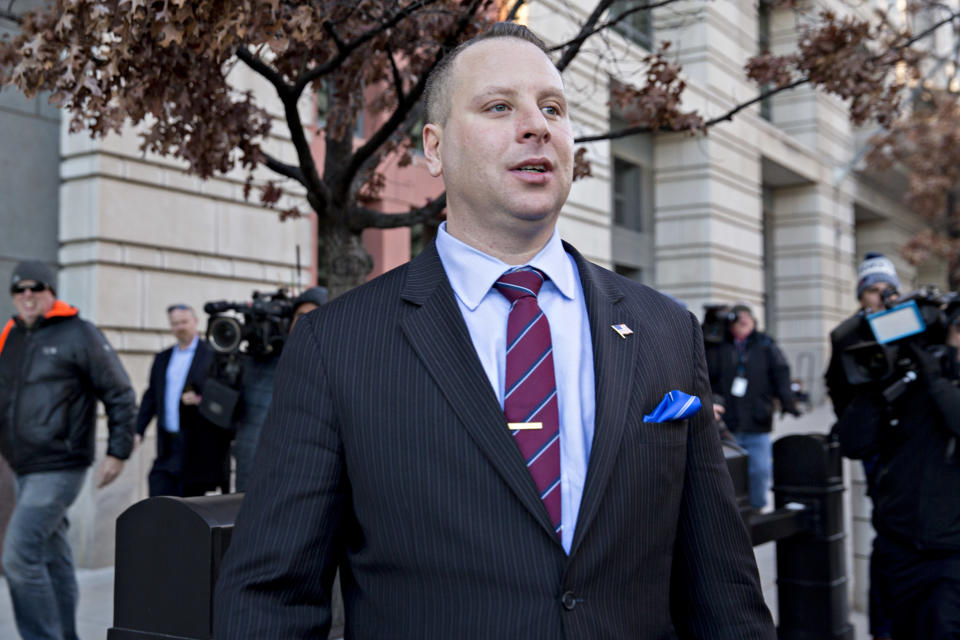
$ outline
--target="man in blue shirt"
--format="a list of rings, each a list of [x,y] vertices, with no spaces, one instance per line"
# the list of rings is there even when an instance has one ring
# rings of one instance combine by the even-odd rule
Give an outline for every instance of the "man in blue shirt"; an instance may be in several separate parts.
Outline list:
[[[177,341],[175,345],[157,354],[151,369],[149,385],[143,396],[137,420],[137,443],[141,441],[146,429],[153,418],[157,416],[157,456],[148,477],[149,495],[197,496],[218,488],[229,493],[229,432],[220,429],[202,417],[198,410],[213,351],[198,335],[198,319],[193,308],[184,304],[174,304],[167,309],[172,333]]]
[[[359,639],[622,638],[710,638],[714,640],[772,640],[776,634],[762,597],[754,559],[716,436],[698,320],[672,300],[589,262],[556,234],[556,223],[573,181],[573,137],[562,78],[538,38],[523,26],[503,22],[445,55],[427,83],[424,153],[431,173],[445,180],[448,218],[437,239],[411,262],[325,305],[299,321],[281,357],[265,437],[216,587],[215,634],[219,639],[325,637],[331,622],[333,578],[340,569],[347,637]]]

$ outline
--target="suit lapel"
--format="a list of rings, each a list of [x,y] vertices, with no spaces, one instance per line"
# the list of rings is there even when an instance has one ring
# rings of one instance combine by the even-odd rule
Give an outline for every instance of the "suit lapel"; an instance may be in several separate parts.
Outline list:
[[[636,389],[634,374],[643,334],[643,327],[631,327],[635,333],[624,338],[612,329],[612,325],[627,322],[630,318],[621,302],[624,295],[610,273],[589,263],[572,247],[565,244],[565,248],[576,260],[586,303],[592,339],[595,379],[595,428],[584,489],[570,555],[575,553],[596,515],[616,460],[627,417],[628,409]]]
[[[554,539],[553,527],[519,451],[509,433],[496,396],[478,358],[435,246],[432,244],[410,263],[401,295],[403,299],[419,307],[401,320],[401,327],[408,341],[459,418],[460,422],[518,498]]]

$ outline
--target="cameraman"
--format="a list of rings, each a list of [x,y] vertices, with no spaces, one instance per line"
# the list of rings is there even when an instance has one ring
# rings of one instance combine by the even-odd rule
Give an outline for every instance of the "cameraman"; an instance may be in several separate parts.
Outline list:
[[[840,355],[846,348],[860,342],[873,341],[874,337],[868,324],[863,320],[866,314],[884,310],[887,300],[896,300],[900,284],[895,267],[889,259],[877,252],[868,252],[858,269],[857,296],[861,309],[836,327],[830,334],[831,346],[831,358],[825,376],[827,391],[833,404],[835,414],[839,419],[843,414],[844,410],[851,400],[854,392],[845,375]]]
[[[265,358],[244,354],[240,389],[242,398],[241,407],[235,420],[236,433],[233,450],[236,463],[235,488],[237,492],[244,492],[251,473],[262,426],[271,402],[275,374],[279,358],[274,353]],[[325,287],[313,287],[303,292],[292,301],[292,319],[290,325],[290,332],[299,317],[323,304],[327,301],[327,291]]]
[[[957,439],[960,434],[960,388],[957,388],[960,306],[953,303],[945,340],[946,348],[936,345],[926,349],[911,341],[901,348],[913,363],[918,379],[890,403],[874,385],[854,394],[836,428],[843,454],[851,458],[868,459],[877,456],[880,467],[873,484],[873,523],[877,532],[872,560],[873,570],[885,588],[887,611],[892,619],[892,638],[934,640],[960,637],[960,466],[958,462]]]
[[[900,284],[896,270],[892,262],[881,253],[867,252],[858,269],[857,294],[860,310],[836,327],[830,334],[831,348],[831,358],[825,376],[826,387],[838,419],[843,416],[844,411],[854,397],[855,389],[847,380],[841,360],[841,354],[849,347],[857,343],[873,341],[874,336],[865,318],[867,314],[882,311],[889,300],[896,300]],[[876,640],[885,640],[890,638],[890,621],[885,611],[879,586],[871,565],[871,574],[869,592],[870,633]],[[864,473],[867,483],[867,496],[873,496],[874,478],[879,469],[876,456],[863,458]]]
[[[766,505],[766,497],[772,469],[770,432],[772,431],[774,398],[778,398],[783,411],[796,416],[800,415],[791,390],[789,366],[783,354],[773,339],[764,333],[756,331],[756,321],[749,307],[737,304],[732,310],[732,319],[723,341],[712,347],[707,355],[707,365],[714,398],[722,399],[724,421],[736,440],[749,454],[748,465],[750,500],[752,509],[759,511]]]

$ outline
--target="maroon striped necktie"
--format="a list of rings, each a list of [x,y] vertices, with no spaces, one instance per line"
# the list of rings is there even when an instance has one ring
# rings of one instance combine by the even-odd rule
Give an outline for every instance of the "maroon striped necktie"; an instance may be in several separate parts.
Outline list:
[[[561,511],[559,418],[557,394],[549,322],[537,303],[537,297],[546,275],[531,267],[524,267],[501,276],[493,286],[511,302],[507,330],[504,410],[505,416],[557,533],[561,533]]]

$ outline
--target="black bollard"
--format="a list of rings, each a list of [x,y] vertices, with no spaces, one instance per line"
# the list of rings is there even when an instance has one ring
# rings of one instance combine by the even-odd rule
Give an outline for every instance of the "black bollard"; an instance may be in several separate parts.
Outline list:
[[[234,523],[243,499],[243,493],[193,498],[157,497],[141,501],[124,511],[117,520],[113,626],[108,631],[106,640],[211,640],[213,636],[213,595],[223,557],[230,543]],[[344,616],[339,584],[334,584],[333,623],[329,638],[342,638]]]
[[[136,503],[120,515],[117,520],[114,598],[114,626],[108,630],[107,640],[207,640],[212,638],[213,594],[222,558],[229,544],[234,522],[243,498],[242,494],[196,498],[156,497]]]
[[[853,628],[849,621],[843,514],[843,482],[841,460],[838,445],[822,434],[788,436],[775,441],[773,448],[773,465],[775,504],[778,510],[804,505],[798,513],[800,531],[778,541],[776,550],[779,615],[778,637],[782,640],[853,640]]]

